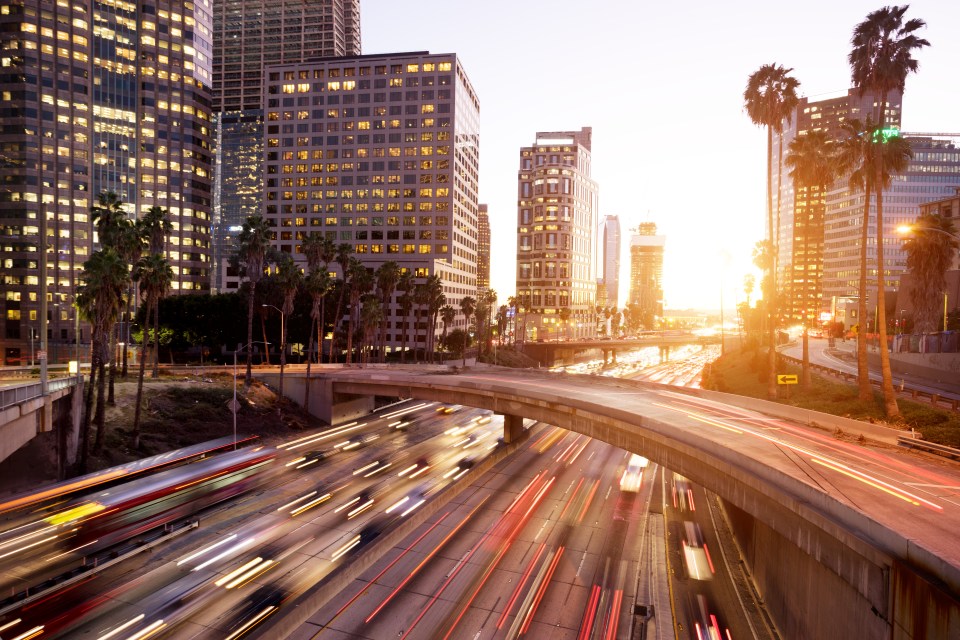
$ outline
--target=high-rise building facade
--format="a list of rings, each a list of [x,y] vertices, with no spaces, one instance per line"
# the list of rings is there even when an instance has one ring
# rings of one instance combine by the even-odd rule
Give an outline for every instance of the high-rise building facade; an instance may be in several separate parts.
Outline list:
[[[592,128],[586,127],[579,131],[537,132],[534,145],[521,148],[518,176],[518,238],[516,292],[525,313],[526,339],[549,339],[561,336],[582,337],[593,335],[595,331],[597,205],[598,186],[591,176],[591,160]]]
[[[488,211],[488,205],[484,204],[480,204],[478,209],[477,226],[477,286],[478,292],[482,292],[490,288],[490,266],[491,252],[490,239],[490,229]]]
[[[604,217],[601,242],[602,250],[602,276],[603,286],[605,290],[604,306],[619,307],[619,295],[618,297],[621,245],[621,230],[618,215]]]
[[[213,287],[219,290],[226,290],[227,264],[235,249],[236,238],[244,219],[262,212],[263,109],[262,100],[263,67],[326,57],[360,55],[361,49],[359,0],[323,0],[273,3],[267,0],[214,0],[213,106],[216,132],[214,184],[214,262]]]
[[[40,284],[38,250],[47,250],[48,339],[50,360],[65,360],[76,337],[72,298],[83,263],[98,246],[89,212],[101,192],[117,192],[132,219],[156,205],[167,210],[174,227],[165,250],[174,270],[173,291],[205,291],[209,285],[211,182],[211,7],[207,0],[190,3],[150,0],[132,5],[98,0],[87,3],[52,3],[28,0],[6,4],[0,15],[0,47],[5,53],[0,71],[2,163],[0,167],[0,273],[5,283],[0,308],[4,360],[11,362],[27,352],[39,330]],[[80,323],[81,341],[89,341],[89,328]]]
[[[792,323],[816,320],[822,307],[824,256],[824,220],[828,190],[795,184],[785,163],[778,184],[775,166],[773,175],[775,215],[780,224],[776,227],[778,251],[778,289],[782,318]],[[870,93],[860,97],[857,90],[851,89],[841,94],[822,97],[816,100],[801,98],[790,121],[780,136],[775,136],[773,153],[774,163],[782,150],[784,160],[789,154],[791,141],[812,131],[822,131],[832,140],[839,140],[844,135],[841,128],[845,121],[875,117],[876,100]],[[894,92],[888,99],[885,120],[892,127],[899,127],[901,116],[901,96]]]
[[[354,256],[371,270],[391,260],[421,281],[431,275],[440,276],[448,303],[457,309],[463,296],[477,297],[479,126],[479,101],[456,54],[410,53],[333,58],[265,68],[264,189],[263,217],[274,227],[274,246],[305,265],[300,243],[313,232],[354,247]],[[401,322],[394,304],[386,312],[388,343],[395,345],[401,340]],[[420,321],[417,338],[408,344],[422,344],[429,327]]]
[[[666,239],[665,235],[657,235],[656,223],[645,222],[640,224],[631,236],[630,248],[631,260],[631,273],[629,299],[629,304],[639,306],[641,313],[641,323],[646,328],[651,329],[657,326],[658,319],[663,316],[663,291],[662,286],[663,262]]]
[[[898,288],[900,275],[906,270],[906,254],[902,247],[904,239],[896,233],[896,226],[913,223],[920,213],[920,206],[925,203],[944,199],[955,193],[960,184],[960,134],[936,134],[902,133],[912,148],[913,156],[905,172],[892,177],[891,186],[883,191],[884,215],[883,226],[885,289],[890,292]],[[859,293],[860,251],[863,210],[863,193],[851,190],[844,181],[837,181],[826,197],[823,292],[822,311],[834,311],[842,299],[857,299]],[[868,280],[867,303],[872,318],[876,304],[877,252],[876,200],[872,197],[867,247],[867,276]]]

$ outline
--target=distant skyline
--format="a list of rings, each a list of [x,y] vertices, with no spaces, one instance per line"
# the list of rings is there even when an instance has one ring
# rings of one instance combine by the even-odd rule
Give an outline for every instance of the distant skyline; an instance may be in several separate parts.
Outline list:
[[[624,1],[587,4],[570,0],[471,3],[433,0],[404,3],[386,0],[361,0],[363,53],[421,50],[457,53],[479,96],[481,107],[480,201],[489,204],[492,251],[509,259],[493,261],[490,281],[503,303],[515,290],[516,203],[519,150],[540,131],[593,128],[593,177],[600,184],[599,217],[619,215],[624,244],[640,221],[653,221],[668,239],[663,272],[666,308],[719,308],[721,277],[728,309],[743,298],[742,276],[754,270],[750,261],[753,245],[764,237],[766,132],[752,124],[743,109],[742,95],[748,76],[766,62],[783,64],[801,82],[800,95],[816,98],[848,90],[851,84],[847,57],[852,28],[884,3],[849,0],[842,3],[811,0],[801,5],[768,3],[752,0],[735,5],[707,3],[649,5]],[[919,72],[908,77],[903,105],[904,132],[960,132],[960,113],[956,105],[956,62],[960,57],[956,26],[960,21],[960,2],[922,0],[911,3],[906,17],[924,19],[928,26],[919,33],[932,44],[918,53]],[[629,282],[628,264],[621,262],[620,300],[625,300]],[[550,90],[563,91],[551,101]]]

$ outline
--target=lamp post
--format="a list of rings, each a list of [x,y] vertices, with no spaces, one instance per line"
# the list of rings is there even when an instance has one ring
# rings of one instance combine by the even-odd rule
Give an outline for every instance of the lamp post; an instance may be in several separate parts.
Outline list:
[[[237,431],[236,416],[239,406],[237,399],[237,354],[240,353],[249,348],[254,344],[261,343],[256,341],[247,344],[233,352],[233,375],[234,379],[233,392],[233,399],[230,407],[233,414],[233,428],[234,450],[237,448]],[[266,347],[269,343],[263,342]]]
[[[281,351],[280,356],[280,380],[279,391],[281,396],[283,396],[283,382],[284,376],[286,343],[285,326],[285,315],[282,309],[270,304],[262,304],[261,306],[265,308],[269,307],[278,311],[281,316],[281,336],[280,347]]]

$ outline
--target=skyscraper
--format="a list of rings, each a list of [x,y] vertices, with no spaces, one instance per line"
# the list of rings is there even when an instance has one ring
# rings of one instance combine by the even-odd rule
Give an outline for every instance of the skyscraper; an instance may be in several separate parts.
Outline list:
[[[950,197],[960,185],[960,134],[937,134],[901,133],[913,149],[913,154],[906,171],[892,178],[891,186],[883,191],[884,213],[883,221],[885,288],[889,293],[898,287],[900,275],[906,270],[906,253],[902,250],[903,240],[895,231],[897,226],[914,222],[920,213],[921,204]],[[841,299],[859,296],[860,224],[863,214],[862,192],[852,191],[844,180],[835,182],[826,199],[823,293],[822,311],[833,311]],[[871,197],[871,213],[868,228],[867,276],[868,280],[867,304],[871,317],[876,304],[877,262],[876,201]]]
[[[663,291],[662,287],[663,261],[666,237],[657,233],[656,223],[645,222],[640,224],[631,237],[630,251],[631,255],[631,271],[629,304],[639,306],[642,325],[646,328],[656,327],[657,319],[663,317]]]
[[[602,277],[605,290],[605,304],[617,308],[619,304],[618,290],[619,286],[620,257],[621,249],[621,232],[618,216],[614,215],[605,217],[602,229]]]
[[[262,213],[263,111],[261,100],[264,67],[326,57],[359,55],[361,46],[359,0],[324,0],[277,3],[266,0],[214,0],[213,110],[215,114],[216,146],[214,190],[214,235],[216,271],[213,278],[213,287],[221,291],[226,288],[226,266],[235,247],[235,239],[245,218]]]
[[[358,260],[371,269],[391,260],[422,282],[427,276],[439,275],[448,304],[458,307],[463,296],[477,297],[479,101],[456,54],[407,53],[333,58],[266,67],[264,80],[265,128],[264,218],[275,228],[273,246],[305,264],[300,241],[309,234],[320,233],[338,243],[350,243]],[[384,310],[389,344],[401,341],[402,322],[393,306]],[[422,344],[430,328],[421,320],[415,330],[418,337],[407,345]],[[236,279],[228,277],[228,285],[236,286]]]
[[[477,223],[477,287],[479,293],[490,288],[490,229],[488,213],[488,205],[480,203],[478,212]]]
[[[822,306],[824,257],[824,220],[827,204],[827,192],[815,187],[805,187],[794,183],[785,164],[778,190],[776,168],[773,174],[775,215],[780,222],[777,228],[778,258],[778,289],[782,317],[792,322],[812,321],[817,319]],[[785,159],[789,153],[789,146],[793,140],[812,131],[824,131],[830,140],[839,140],[843,135],[841,127],[844,122],[854,119],[863,119],[874,114],[876,99],[871,95],[859,96],[857,90],[852,89],[843,93],[814,100],[805,97],[800,99],[790,123],[786,124],[782,136],[775,136],[774,159],[782,152]],[[895,92],[889,96],[885,120],[891,127],[899,127],[901,115],[901,96]],[[840,177],[844,184],[848,178]],[[777,211],[777,195],[780,206]]]
[[[534,145],[521,148],[518,176],[518,244],[516,289],[520,302],[525,309],[525,325],[528,339],[546,339],[559,336],[561,329],[570,337],[593,335],[595,326],[597,205],[598,186],[591,177],[591,154],[592,128],[584,127],[580,131],[538,132]]]
[[[4,295],[0,305],[4,359],[12,363],[27,351],[40,326],[40,283],[38,248],[47,250],[48,331],[50,359],[64,359],[76,336],[72,298],[82,265],[97,247],[89,210],[101,192],[117,192],[130,217],[138,217],[154,205],[167,209],[174,228],[165,251],[174,269],[173,291],[202,291],[209,287],[210,141],[211,25],[209,0],[186,3],[156,0],[127,4],[95,0],[89,3],[52,3],[28,0],[6,4],[0,15],[0,47],[5,53],[0,73],[3,161],[0,167],[0,244]],[[89,329],[80,324],[83,342],[89,340]]]

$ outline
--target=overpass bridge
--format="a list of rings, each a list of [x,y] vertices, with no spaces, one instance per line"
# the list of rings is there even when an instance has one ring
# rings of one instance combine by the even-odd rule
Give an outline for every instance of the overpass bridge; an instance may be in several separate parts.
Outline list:
[[[569,341],[560,340],[556,341],[528,342],[523,344],[523,353],[545,366],[552,366],[562,364],[572,364],[579,353],[590,350],[602,352],[605,364],[610,359],[616,363],[616,353],[646,347],[657,347],[660,351],[662,361],[669,359],[669,354],[672,347],[694,344],[720,344],[720,336],[700,336],[692,334],[658,334],[653,336],[617,339],[592,339]]]
[[[46,395],[40,381],[21,382],[0,385],[0,463],[22,446],[39,435],[55,431],[56,445],[61,472],[65,465],[73,463],[76,458],[81,410],[82,393],[74,393],[74,389],[83,389],[77,376],[51,379],[47,382]]]
[[[955,544],[955,533],[960,527],[960,473],[877,452],[767,415],[735,407],[719,400],[723,395],[622,380],[523,370],[426,371],[346,368],[326,369],[310,376],[289,373],[284,384],[289,396],[299,402],[306,391],[319,412],[363,413],[374,395],[415,398],[480,407],[504,414],[507,440],[520,436],[521,418],[531,418],[574,431],[641,454],[690,479],[721,497],[758,589],[784,637],[928,638],[960,636],[960,546]],[[262,371],[257,377],[275,383],[277,376]]]

